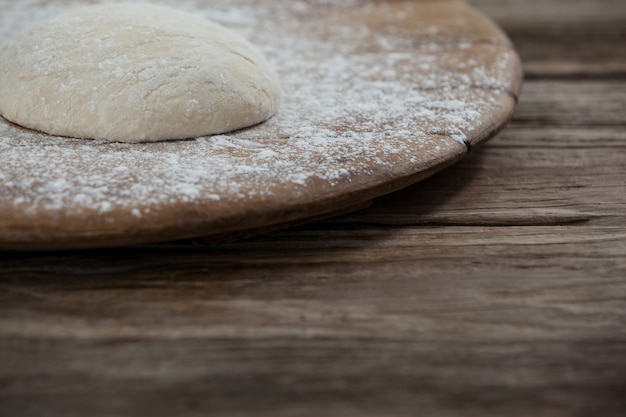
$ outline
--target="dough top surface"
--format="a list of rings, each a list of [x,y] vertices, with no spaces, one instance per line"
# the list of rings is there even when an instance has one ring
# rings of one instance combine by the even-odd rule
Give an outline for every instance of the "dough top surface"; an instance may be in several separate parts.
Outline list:
[[[7,119],[23,126],[55,135],[132,142],[187,138],[228,132],[260,123],[276,113],[283,97],[277,75],[258,51],[241,36],[201,17],[167,7],[144,4],[108,4],[79,7],[42,22],[11,41],[0,50],[0,113]]]

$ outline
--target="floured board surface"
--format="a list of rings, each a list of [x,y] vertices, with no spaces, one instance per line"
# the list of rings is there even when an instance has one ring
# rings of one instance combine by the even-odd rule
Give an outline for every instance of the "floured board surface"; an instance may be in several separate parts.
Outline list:
[[[408,185],[450,165],[497,132],[511,117],[521,83],[520,62],[510,42],[495,25],[464,3],[455,1],[392,1],[294,2],[235,0],[170,2],[172,6],[202,15],[242,34],[256,45],[278,71],[286,98],[279,115],[260,125],[230,134],[188,140],[143,144],[127,144],[54,137],[27,130],[0,118],[0,248],[31,249],[83,248],[133,244],[206,236],[231,236],[336,213],[361,205],[373,198]],[[80,3],[59,0],[54,2],[0,0],[0,37],[2,43],[35,21]]]

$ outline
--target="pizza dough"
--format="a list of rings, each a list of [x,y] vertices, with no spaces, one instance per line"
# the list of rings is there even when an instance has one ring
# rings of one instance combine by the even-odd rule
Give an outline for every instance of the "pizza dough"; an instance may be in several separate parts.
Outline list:
[[[143,4],[105,4],[77,8],[41,23],[0,47],[0,114],[8,120],[23,126],[55,135],[126,142],[137,142],[187,138],[227,132],[258,124],[276,113],[283,98],[277,75],[261,54],[239,35],[202,18],[165,7]]]

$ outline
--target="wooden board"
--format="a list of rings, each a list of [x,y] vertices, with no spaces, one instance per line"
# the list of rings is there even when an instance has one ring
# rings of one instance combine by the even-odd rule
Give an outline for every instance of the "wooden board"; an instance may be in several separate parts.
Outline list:
[[[461,1],[357,1],[347,5],[239,0],[204,3],[184,6],[240,32],[258,45],[280,73],[287,99],[279,115],[264,124],[231,134],[193,140],[134,145],[52,137],[29,131],[0,119],[0,247],[30,249],[83,248],[122,245],[206,236],[215,241],[360,208],[373,198],[407,186],[449,166],[499,131],[511,117],[521,85],[520,61],[506,36],[490,21]],[[68,6],[69,2],[55,2],[53,8],[42,7],[41,2],[0,2],[5,38],[31,22],[17,19],[25,9],[39,18]]]

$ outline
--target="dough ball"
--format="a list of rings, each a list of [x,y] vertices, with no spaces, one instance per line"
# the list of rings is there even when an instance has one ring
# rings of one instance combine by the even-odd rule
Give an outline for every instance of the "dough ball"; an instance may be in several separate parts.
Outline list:
[[[260,123],[276,113],[283,98],[277,75],[262,56],[245,39],[221,26],[196,16],[165,7],[143,4],[105,4],[77,8],[41,23],[0,47],[0,114],[14,123],[54,135],[128,142],[137,142],[187,138],[228,132]]]

